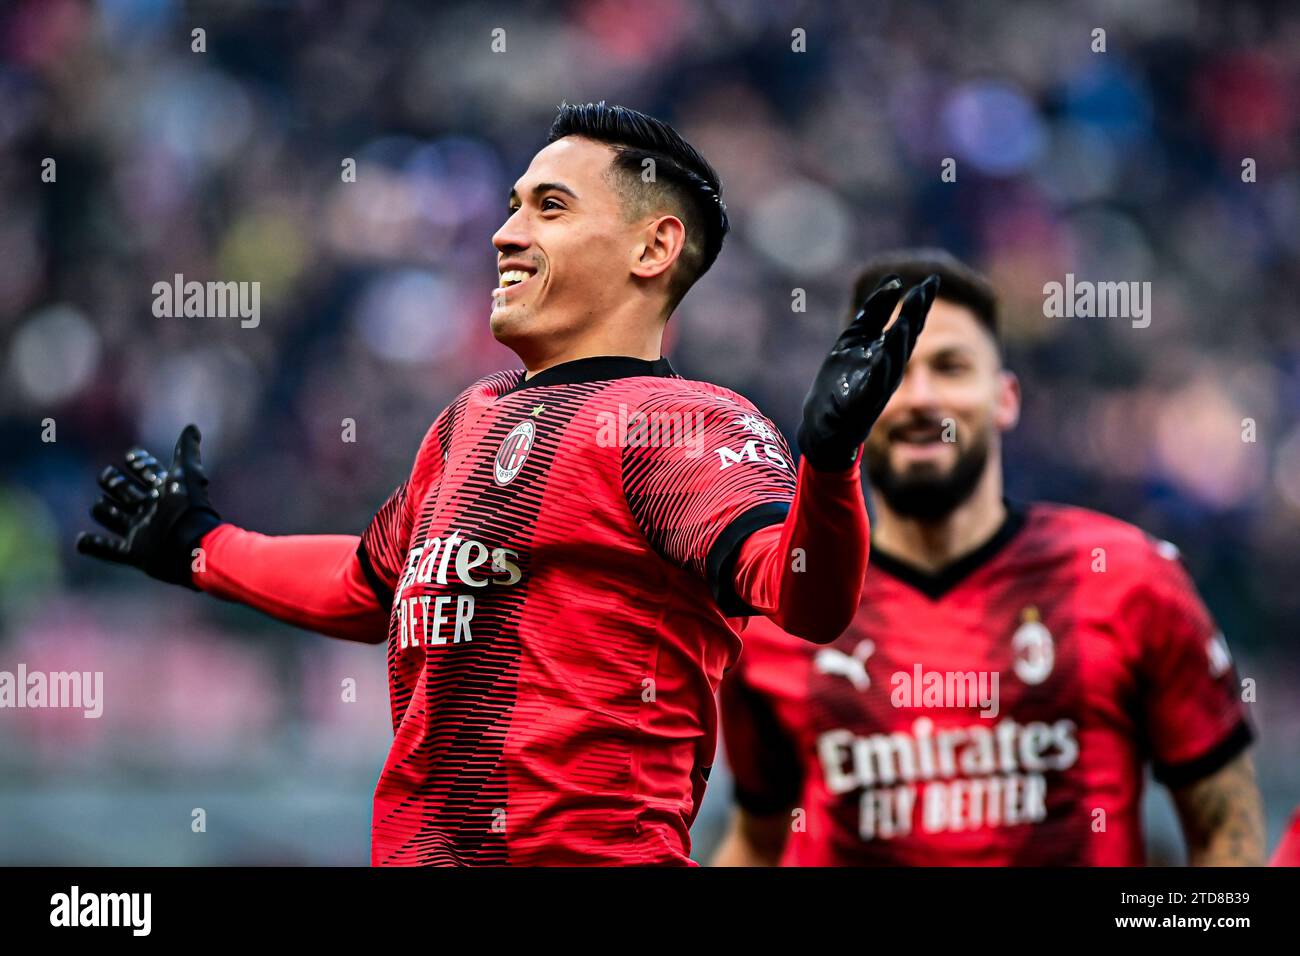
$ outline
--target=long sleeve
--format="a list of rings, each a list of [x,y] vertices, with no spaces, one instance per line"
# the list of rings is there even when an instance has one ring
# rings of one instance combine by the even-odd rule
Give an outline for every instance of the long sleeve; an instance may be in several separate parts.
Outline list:
[[[841,472],[819,472],[800,462],[793,504],[783,523],[762,528],[749,536],[741,547],[734,568],[733,583],[737,595],[784,630],[820,644],[832,642],[849,625],[859,606],[869,555],[869,523],[857,467]]]
[[[283,622],[337,638],[379,644],[386,640],[389,610],[381,606],[365,574],[357,554],[359,538],[353,535],[266,536],[225,523],[210,531],[200,542],[205,555],[205,569],[194,574],[194,583],[202,590],[221,598],[246,604]]]

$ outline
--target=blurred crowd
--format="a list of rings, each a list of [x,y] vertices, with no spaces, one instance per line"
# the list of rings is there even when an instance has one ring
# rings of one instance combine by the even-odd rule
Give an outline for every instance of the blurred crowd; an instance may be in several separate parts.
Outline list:
[[[733,230],[718,261],[670,321],[667,352],[680,372],[741,390],[791,435],[807,382],[845,314],[857,264],[885,247],[941,245],[989,273],[1002,296],[1007,357],[1025,389],[1024,417],[1007,444],[1009,494],[1104,509],[1177,543],[1258,696],[1253,708],[1271,840],[1300,796],[1299,588],[1293,585],[1300,525],[1300,9],[1286,3],[912,3],[576,0],[568,3],[171,3],[166,0],[16,0],[0,13],[0,667],[103,669],[109,705],[99,722],[53,711],[0,712],[0,862],[364,862],[370,793],[388,743],[384,651],[293,633],[252,614],[75,556],[71,541],[89,520],[97,470],[135,443],[166,454],[184,422],[199,423],[215,506],[231,521],[266,533],[357,532],[408,470],[420,437],[443,405],[481,374],[518,363],[490,337],[486,318],[497,271],[490,237],[505,217],[507,191],[537,150],[560,100],[620,102],[671,120],[720,170]],[[1151,322],[1044,316],[1044,285],[1078,279],[1151,282]],[[155,317],[153,285],[184,279],[260,282],[261,320]],[[719,773],[695,836],[707,848],[728,793]],[[206,836],[192,828],[192,809],[213,806]]]

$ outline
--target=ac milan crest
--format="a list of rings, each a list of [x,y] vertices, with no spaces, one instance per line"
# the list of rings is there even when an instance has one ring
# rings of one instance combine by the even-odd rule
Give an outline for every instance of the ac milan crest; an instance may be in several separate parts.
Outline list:
[[[522,468],[533,445],[536,434],[534,423],[530,420],[525,420],[513,428],[503,440],[495,457],[495,481],[500,487],[509,484],[517,475]]]

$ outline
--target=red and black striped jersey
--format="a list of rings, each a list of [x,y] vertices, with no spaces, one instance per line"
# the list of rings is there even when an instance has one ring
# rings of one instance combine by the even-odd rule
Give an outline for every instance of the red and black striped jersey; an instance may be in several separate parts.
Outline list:
[[[925,574],[876,549],[858,614],[849,629],[830,646],[812,647],[759,618],[745,631],[745,649],[721,688],[724,742],[740,805],[756,815],[793,814],[782,863],[790,865],[1131,865],[1144,861],[1139,810],[1145,762],[1153,763],[1156,778],[1176,787],[1213,772],[1241,752],[1252,739],[1227,647],[1171,546],[1115,519],[1079,508],[1038,505],[1011,514],[993,540],[939,574]]]
[[[714,696],[724,671],[737,656],[744,606],[727,577],[738,547],[754,530],[783,521],[793,495],[795,470],[781,434],[744,398],[722,387],[683,379],[663,359],[595,358],[565,363],[525,380],[521,371],[497,372],[464,391],[433,423],[418,452],[410,476],[381,508],[362,537],[358,556],[380,600],[391,607],[388,655],[394,741],[375,794],[372,857],[375,864],[689,864],[689,834],[715,750],[717,721]]]

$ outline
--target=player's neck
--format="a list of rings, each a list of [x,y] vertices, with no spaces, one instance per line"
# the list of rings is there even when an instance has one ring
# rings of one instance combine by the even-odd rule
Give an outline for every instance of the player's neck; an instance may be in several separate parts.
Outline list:
[[[526,369],[525,379],[558,365],[582,359],[604,356],[618,356],[654,361],[662,356],[663,323],[621,322],[615,320],[603,322],[597,327],[563,339],[550,339],[544,342],[528,343],[530,348],[515,348]]]
[[[971,496],[946,516],[936,521],[924,521],[892,511],[880,495],[875,495],[876,515],[873,530],[873,546],[906,563],[929,573],[937,572],[975,550],[993,537],[1006,519],[1007,511],[1002,495],[1003,485],[999,461],[993,458]]]

